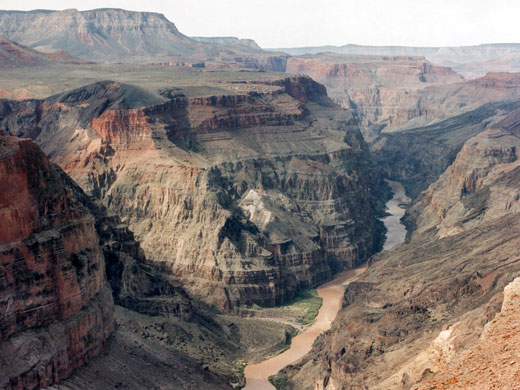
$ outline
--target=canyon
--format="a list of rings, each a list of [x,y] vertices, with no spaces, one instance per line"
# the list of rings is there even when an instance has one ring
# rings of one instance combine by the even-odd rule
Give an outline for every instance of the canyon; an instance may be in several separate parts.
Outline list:
[[[383,183],[368,159],[368,151],[351,113],[336,106],[329,100],[323,87],[306,77],[283,77],[265,81],[245,80],[218,84],[219,89],[230,88],[222,95],[198,95],[199,87],[186,88],[186,93],[174,88],[157,91],[110,81],[96,83],[43,100],[5,101],[1,127],[12,134],[35,139],[52,161],[57,163],[89,194],[101,200],[110,212],[121,216],[140,243],[147,258],[178,281],[192,294],[225,310],[232,311],[245,304],[276,305],[290,298],[300,289],[327,280],[334,272],[360,264],[380,247],[382,228],[377,220],[377,187]]]
[[[355,46],[264,50],[252,40],[229,37],[187,37],[162,14],[111,9],[84,11],[0,11],[0,119],[0,387],[8,389],[191,389],[272,388],[291,390],[516,388],[520,382],[517,329],[520,270],[520,77],[516,72],[517,43],[453,48],[376,47]]]

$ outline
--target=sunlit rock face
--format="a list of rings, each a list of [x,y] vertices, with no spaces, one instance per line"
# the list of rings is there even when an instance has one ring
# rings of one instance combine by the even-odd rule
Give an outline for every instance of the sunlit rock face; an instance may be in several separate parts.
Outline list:
[[[354,389],[366,386],[373,389],[488,388],[496,387],[510,389],[520,373],[512,356],[518,342],[514,329],[518,326],[518,287],[520,244],[520,174],[518,150],[519,134],[519,110],[513,110],[500,120],[466,141],[449,167],[416,201],[409,211],[410,241],[374,256],[367,271],[347,287],[343,307],[329,333],[318,339],[310,355],[284,370],[280,376],[288,389]]]
[[[109,211],[120,216],[140,243],[147,258],[184,285],[189,293],[229,310],[245,304],[275,305],[292,296],[298,289],[327,280],[333,272],[359,264],[380,247],[381,227],[375,215],[381,179],[370,161],[369,153],[351,112],[340,108],[330,101],[323,86],[306,77],[285,77],[223,84],[230,92],[219,95],[203,94],[188,97],[173,90],[152,91],[113,82],[102,82],[44,100],[8,103],[2,126],[14,134],[32,137],[86,192],[101,199]]]

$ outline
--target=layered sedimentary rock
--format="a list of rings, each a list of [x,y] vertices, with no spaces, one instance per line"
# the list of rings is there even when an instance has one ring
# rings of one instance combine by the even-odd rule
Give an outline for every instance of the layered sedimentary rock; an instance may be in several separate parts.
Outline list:
[[[243,304],[275,305],[291,296],[300,288],[324,281],[335,271],[359,264],[380,246],[380,225],[375,218],[376,194],[381,183],[369,160],[368,152],[351,113],[336,106],[327,97],[324,87],[304,77],[259,81],[219,83],[219,88],[227,88],[229,94],[186,96],[176,88],[164,88],[158,93],[114,82],[99,83],[41,101],[4,102],[2,127],[13,133],[35,138],[49,156],[77,181],[85,191],[97,197],[132,230],[144,250],[146,257],[181,282],[193,294],[229,310]]]
[[[520,161],[518,152],[520,144],[520,135],[518,128],[519,111],[515,110],[500,122],[490,128],[467,140],[453,163],[436,182],[431,185],[410,212],[409,219],[418,233],[435,228],[440,237],[456,234],[476,226],[488,220],[520,211],[520,201],[518,195],[518,189],[520,185]]]
[[[424,114],[419,112],[413,113],[412,110],[417,109],[417,91],[431,85],[440,84],[449,84],[463,81],[463,77],[448,68],[433,65],[423,57],[403,57],[392,56],[386,57],[364,56],[345,56],[329,54],[323,54],[313,57],[294,57],[289,59],[287,65],[287,72],[308,75],[327,86],[330,96],[339,104],[352,110],[364,128],[366,136],[371,137],[385,127],[390,128],[404,125],[415,116]]]
[[[427,191],[412,208],[411,217],[416,223],[410,241],[374,257],[368,270],[355,282],[350,284],[345,293],[344,306],[330,332],[319,339],[310,355],[283,372],[277,380],[286,382],[288,389],[354,389],[362,387],[381,389],[502,388],[513,389],[520,374],[510,349],[515,347],[514,328],[518,326],[517,287],[520,270],[520,244],[519,205],[520,171],[518,167],[518,111],[513,111],[504,119],[466,141],[453,163]],[[487,347],[492,353],[481,353]]]
[[[486,129],[493,127],[513,111],[517,110],[520,106],[520,101],[489,103],[476,109],[429,126],[421,127],[401,132],[387,133],[380,134],[372,143],[371,150],[376,160],[390,177],[401,182],[405,186],[407,194],[414,198],[418,198],[421,192],[427,189],[430,184],[436,181],[439,177],[453,162],[466,141]]]
[[[306,74],[327,86],[330,96],[339,104],[352,110],[362,126],[365,137],[372,142],[381,132],[393,132],[427,126],[473,110],[487,103],[514,100],[519,98],[520,80],[516,74],[504,73],[490,73],[476,80],[465,81],[461,76],[449,68],[433,65],[421,57],[392,57],[346,56],[327,54],[322,55],[290,58],[287,63],[287,72]]]
[[[61,11],[42,10],[24,11],[0,11],[0,35],[35,49],[46,52],[64,50],[73,55],[93,62],[156,62],[160,60],[164,62],[179,62],[196,63],[203,67],[206,60],[221,63],[240,63],[244,66],[268,70],[274,70],[272,62],[277,58],[283,59],[288,55],[264,51],[251,40],[238,40],[233,43],[226,39],[195,40],[184,35],[162,14],[147,12],[138,12],[119,9],[99,9],[84,11],[70,9]]]
[[[0,213],[2,222],[0,236],[0,386],[5,389],[29,389],[52,384],[68,376],[76,369],[101,352],[114,326],[112,295],[105,274],[105,263],[95,226],[95,219],[85,207],[75,199],[73,193],[34,142],[7,136],[2,133],[0,137]]]

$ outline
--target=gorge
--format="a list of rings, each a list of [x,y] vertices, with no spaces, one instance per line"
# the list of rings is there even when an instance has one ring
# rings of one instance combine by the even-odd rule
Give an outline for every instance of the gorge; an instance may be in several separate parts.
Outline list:
[[[274,357],[260,363],[246,366],[244,372],[246,383],[244,390],[275,390],[274,386],[270,383],[269,378],[275,375],[286,366],[300,359],[309,352],[316,338],[322,333],[329,330],[342,304],[342,299],[345,291],[345,287],[359,275],[366,270],[366,265],[355,269],[337,274],[332,280],[318,287],[317,292],[322,301],[322,305],[313,323],[301,333],[292,339],[289,349]],[[399,182],[390,181],[393,193],[392,198],[386,203],[386,208],[389,215],[384,217],[383,221],[387,230],[383,251],[404,242],[406,234],[406,227],[401,224],[400,220],[404,214],[404,209],[400,206],[409,202],[402,186]]]
[[[514,72],[519,44],[496,44],[447,48],[343,46],[311,49],[263,50],[254,40],[231,37],[188,37],[161,13],[109,9],[0,11],[0,81],[0,388],[65,390],[116,389],[138,390],[263,389],[293,390],[424,389],[515,389],[520,386],[518,305],[520,269],[520,75]]]

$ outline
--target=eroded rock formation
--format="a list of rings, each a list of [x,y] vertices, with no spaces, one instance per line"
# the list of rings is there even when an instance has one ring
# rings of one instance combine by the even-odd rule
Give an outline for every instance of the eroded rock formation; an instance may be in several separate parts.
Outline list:
[[[410,241],[373,257],[368,270],[355,282],[350,284],[345,292],[344,307],[340,312],[331,331],[319,338],[309,356],[282,371],[278,378],[289,389],[356,389],[362,387],[385,389],[499,388],[514,389],[520,374],[510,350],[517,343],[514,330],[518,325],[517,291],[517,279],[520,274],[520,244],[519,205],[520,171],[518,167],[518,111],[513,111],[503,119],[466,141],[453,163],[412,207],[411,216],[416,222]]]
[[[147,258],[179,281],[193,294],[227,309],[246,304],[274,305],[292,296],[297,289],[327,280],[333,272],[359,264],[380,247],[380,228],[375,215],[380,178],[369,161],[368,151],[351,113],[336,106],[328,99],[324,87],[305,77],[293,77],[274,80],[221,84],[230,90],[229,94],[186,97],[174,89],[163,89],[159,94],[115,82],[99,83],[41,101],[5,102],[2,126],[12,133],[32,137],[88,193],[97,197],[130,228],[140,243]]]
[[[14,138],[1,133],[0,138],[0,211],[2,218],[0,237],[0,310],[1,314],[0,339],[0,386],[5,389],[29,389],[52,384],[68,376],[76,369],[101,352],[114,327],[112,295],[105,274],[105,263],[95,226],[95,220],[91,213],[77,200],[60,175],[33,141]]]

